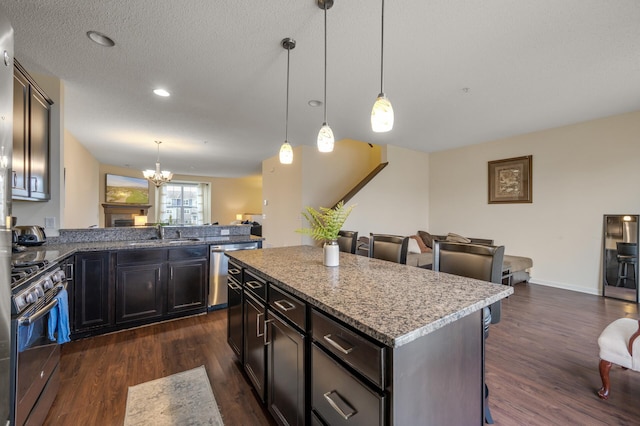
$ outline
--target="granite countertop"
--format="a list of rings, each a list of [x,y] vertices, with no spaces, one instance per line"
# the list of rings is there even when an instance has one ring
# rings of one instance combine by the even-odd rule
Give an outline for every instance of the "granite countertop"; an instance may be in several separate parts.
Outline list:
[[[124,250],[155,248],[165,248],[198,245],[225,244],[252,242],[262,241],[263,237],[257,237],[249,235],[232,235],[228,236],[193,238],[169,239],[160,239],[128,241],[90,241],[59,243],[55,243],[55,238],[40,246],[33,246],[27,247],[25,251],[12,254],[12,261],[37,261],[46,260],[50,262],[59,261],[77,252]]]
[[[227,252],[228,256],[257,271],[263,278],[280,286],[284,289],[390,347],[399,347],[434,331],[508,296],[514,292],[512,287],[462,277],[340,252],[340,267],[326,267],[322,265],[323,254],[321,248],[306,246],[289,247]]]

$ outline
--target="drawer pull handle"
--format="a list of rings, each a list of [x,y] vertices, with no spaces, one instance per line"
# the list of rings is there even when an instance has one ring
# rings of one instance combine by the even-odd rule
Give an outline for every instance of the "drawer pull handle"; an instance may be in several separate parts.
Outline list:
[[[353,351],[354,347],[352,346],[348,348],[345,348],[337,342],[335,341],[337,340],[341,340],[345,343],[349,343],[344,340],[336,336],[332,336],[331,334],[328,334],[322,337],[328,342],[328,343],[341,352],[346,355],[350,354]]]
[[[250,288],[254,290],[262,287],[262,285],[260,282],[256,281],[247,281],[245,284]]]
[[[296,305],[292,304],[292,303],[285,299],[283,299],[278,301],[274,301],[274,305],[275,305],[283,311],[287,312],[296,308]],[[285,304],[287,305],[289,306],[285,306]]]
[[[238,284],[230,282],[229,284],[228,284],[231,289],[234,290],[241,290],[241,288]]]
[[[240,271],[241,270],[233,268],[235,269],[228,269],[228,273],[233,274],[231,275],[236,275],[240,273]]]
[[[325,398],[334,410],[340,414],[346,421],[351,417],[357,413],[357,411],[344,401],[336,391],[331,391],[324,394]]]
[[[261,313],[258,313],[256,317],[256,337],[263,337],[264,333],[264,324],[262,328],[263,329],[263,333],[262,334],[260,333],[261,329],[260,322],[260,317],[265,314]]]

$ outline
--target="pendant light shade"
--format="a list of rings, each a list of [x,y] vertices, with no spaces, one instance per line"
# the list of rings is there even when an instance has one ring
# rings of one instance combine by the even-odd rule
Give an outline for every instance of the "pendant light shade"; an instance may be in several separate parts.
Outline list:
[[[392,106],[390,102],[383,93],[380,93],[374,104],[371,115],[371,120],[372,130],[375,132],[387,132],[392,130],[394,122],[394,114]]]
[[[324,10],[324,119],[323,124],[318,134],[317,141],[317,146],[319,151],[324,153],[333,151],[335,140],[333,132],[327,122],[327,10],[333,6],[333,0],[317,0],[320,8]]]
[[[155,164],[155,170],[150,169],[143,171],[143,176],[151,182],[157,187],[159,187],[165,183],[170,182],[173,176],[173,173],[169,171],[160,171],[159,152],[159,147],[162,142],[160,141],[154,141],[157,145],[157,160]]]
[[[390,102],[384,93],[384,0],[382,0],[381,27],[381,85],[380,92],[374,104],[371,115],[371,120],[372,130],[375,132],[387,132],[393,129],[394,117],[393,109]]]
[[[281,164],[292,164],[293,160],[293,150],[291,145],[286,141],[281,145],[279,153],[279,160]]]
[[[325,122],[321,128],[318,134],[317,143],[318,150],[321,152],[332,152],[334,147],[334,141],[335,141],[333,132],[329,125]]]
[[[286,38],[281,41],[281,46],[287,50],[287,67],[286,100],[285,129],[285,140],[280,149],[279,156],[279,160],[281,164],[291,164],[293,161],[293,150],[288,141],[288,124],[289,102],[289,81],[290,59],[290,50],[296,47],[296,41],[290,38]]]

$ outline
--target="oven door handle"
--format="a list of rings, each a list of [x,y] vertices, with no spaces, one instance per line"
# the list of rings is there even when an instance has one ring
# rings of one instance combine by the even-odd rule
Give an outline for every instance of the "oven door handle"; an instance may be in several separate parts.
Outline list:
[[[55,307],[58,305],[58,299],[54,299],[32,315],[26,318],[19,320],[19,325],[24,326],[28,326],[39,319],[45,315]]]

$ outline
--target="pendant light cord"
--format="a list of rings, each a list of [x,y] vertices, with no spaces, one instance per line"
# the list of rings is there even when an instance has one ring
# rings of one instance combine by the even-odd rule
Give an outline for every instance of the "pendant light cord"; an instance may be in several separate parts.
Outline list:
[[[381,94],[385,93],[384,92],[384,0],[382,0],[381,26]]]
[[[327,3],[325,0],[324,5],[324,123],[327,124]]]
[[[290,54],[291,46],[287,46],[287,74],[286,97],[286,105],[285,128],[285,142],[288,142],[288,127],[289,105],[289,78],[290,58]]]

